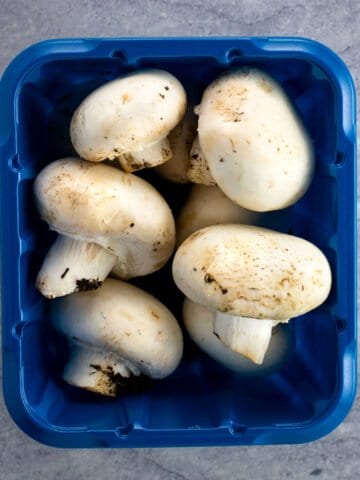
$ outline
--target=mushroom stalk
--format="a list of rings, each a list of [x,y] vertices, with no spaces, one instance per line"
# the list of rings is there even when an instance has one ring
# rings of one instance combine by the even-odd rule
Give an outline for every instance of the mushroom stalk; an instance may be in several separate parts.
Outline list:
[[[159,141],[138,151],[133,151],[129,153],[124,153],[115,157],[119,162],[123,170],[129,173],[142,169],[161,165],[170,159],[172,155],[170,144],[168,138],[164,138]]]
[[[232,350],[241,354],[255,363],[259,365],[263,364],[264,357],[270,343],[272,332],[272,328],[280,322],[269,319],[257,319],[241,316],[230,315],[217,311],[215,316],[214,325],[214,334],[218,336],[221,341]],[[288,322],[285,319],[283,323]]]
[[[187,171],[189,160],[190,148],[193,142],[196,132],[197,120],[193,111],[193,106],[189,105],[186,114],[182,120],[169,134],[168,138],[172,154],[171,159],[168,161],[157,167],[156,171],[164,178],[175,183],[189,183]]]
[[[205,185],[212,186],[216,185],[216,181],[214,179],[210,170],[209,165],[206,158],[204,153],[201,148],[199,141],[199,137],[197,135],[191,147],[190,154],[190,158],[187,170],[187,174],[188,178],[192,183]]]
[[[50,298],[69,294],[78,291],[95,289],[99,287],[108,275],[117,262],[117,257],[97,244],[82,240],[74,239],[63,235],[59,235],[47,254],[37,277],[36,286],[45,297]]]
[[[137,376],[141,374],[140,370],[135,364],[130,362],[111,352],[95,348],[77,341],[71,343],[70,354],[70,358],[64,369],[63,378],[69,384],[95,392],[110,396],[115,396],[119,384],[122,378],[128,378],[132,375]]]
[[[219,339],[214,329],[214,323],[216,314],[216,310],[210,309],[194,302],[186,298],[183,305],[183,313],[184,325],[193,341],[206,353],[215,360],[222,364],[226,367],[244,376],[260,376],[269,374],[279,369],[289,357],[293,349],[292,335],[289,327],[284,325],[273,329],[269,347],[262,364],[258,365],[242,355],[232,350]]]

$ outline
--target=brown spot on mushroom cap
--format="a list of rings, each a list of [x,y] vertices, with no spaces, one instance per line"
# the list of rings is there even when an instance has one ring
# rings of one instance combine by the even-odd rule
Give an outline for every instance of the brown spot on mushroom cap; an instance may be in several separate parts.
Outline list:
[[[218,89],[214,98],[214,109],[216,109],[226,122],[235,122],[233,123],[241,122],[245,113],[243,106],[243,102],[247,100],[246,95],[248,91],[247,88],[240,84],[236,81],[230,80],[227,84],[223,84],[223,89]]]
[[[61,275],[60,279],[61,277],[61,279],[65,278],[65,277],[69,271],[69,267],[67,267]]]
[[[222,293],[224,296],[228,291],[228,289],[221,286],[221,285],[213,275],[209,273],[206,273],[204,276],[204,282],[208,284],[210,283],[215,285],[213,287],[219,289]],[[197,271],[195,270],[193,269],[193,271]],[[205,270],[205,267],[204,268]]]
[[[263,78],[259,81],[258,82],[258,86],[266,93],[270,93],[273,91],[273,87],[269,81],[267,79]]]
[[[204,277],[205,284],[206,283],[211,283],[215,281],[215,278],[211,275],[212,274],[206,273]]]

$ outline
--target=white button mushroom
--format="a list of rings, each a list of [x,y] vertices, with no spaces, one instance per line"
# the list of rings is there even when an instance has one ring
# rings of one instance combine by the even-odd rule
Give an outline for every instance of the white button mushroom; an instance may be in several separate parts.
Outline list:
[[[201,148],[198,135],[197,135],[193,143],[190,151],[190,155],[187,172],[187,176],[192,183],[201,184],[209,186],[217,185],[214,179],[212,175],[206,158],[204,153]]]
[[[310,311],[325,301],[329,293],[331,285],[331,271],[326,258],[316,246],[303,239],[258,227],[243,225],[219,225],[205,228],[192,234],[177,250],[173,263],[173,276],[177,286],[191,300],[216,311],[214,330],[222,341],[233,350],[242,354],[256,363],[261,364],[269,344],[272,327],[280,322],[286,322],[290,319]]]
[[[52,323],[56,329],[67,337],[71,348],[69,360],[64,369],[63,378],[69,384],[105,395],[114,396],[120,392],[125,379],[133,375],[138,376],[142,374],[154,379],[162,379],[173,372],[181,360],[183,347],[182,334],[175,318],[169,310],[155,298],[142,290],[119,280],[107,279],[97,291],[78,293],[55,300],[53,304]]]
[[[279,369],[288,359],[292,351],[293,345],[290,329],[288,325],[280,325],[272,330],[272,334],[268,349],[265,355],[262,365],[255,364],[242,355],[230,349],[218,338],[218,334],[214,330],[214,325],[216,312],[192,301],[186,298],[183,305],[183,312],[184,324],[192,340],[206,353],[211,357],[228,368],[244,376],[255,376],[269,374]]]
[[[84,99],[73,115],[70,129],[71,139],[75,149],[81,157],[89,161],[98,162],[108,159],[113,160],[118,160],[125,171],[130,172],[144,168],[151,167],[164,163],[171,157],[171,152],[167,138],[168,133],[180,122],[185,112],[186,106],[186,94],[181,84],[174,76],[167,72],[159,70],[145,70],[130,74],[110,82],[97,89]]]
[[[227,196],[244,208],[257,211],[267,211],[281,209],[293,204],[305,193],[311,181],[314,161],[314,156],[311,142],[299,118],[281,86],[265,73],[254,68],[243,68],[224,75],[211,84],[205,91],[200,105],[197,110],[199,115],[198,128],[200,144],[214,179]]]
[[[189,107],[183,119],[170,133],[168,137],[172,154],[172,158],[156,168],[156,171],[164,178],[175,183],[189,183],[189,179],[187,173],[189,161],[190,151],[196,133],[197,119],[193,111],[193,107]]]
[[[186,202],[181,211],[177,220],[176,230],[177,244],[180,245],[189,235],[203,227],[220,224],[241,224],[256,225],[283,231],[287,230],[289,226],[289,213],[285,210],[261,213],[245,209],[234,203],[216,186],[194,185]]]
[[[177,220],[176,231],[177,244],[179,245],[192,233],[204,227],[219,224],[257,224],[263,214],[256,212],[244,209],[233,202],[216,186],[194,185],[186,202]]]
[[[164,199],[150,184],[140,178],[104,164],[96,164],[73,158],[66,158],[52,163],[45,167],[36,178],[34,188],[37,203],[42,219],[48,223],[50,228],[60,234],[48,253],[37,277],[37,287],[44,296],[51,298],[68,294],[81,290],[97,288],[113,268],[114,275],[124,279],[149,274],[161,268],[171,255],[175,244],[175,228],[172,213]]]

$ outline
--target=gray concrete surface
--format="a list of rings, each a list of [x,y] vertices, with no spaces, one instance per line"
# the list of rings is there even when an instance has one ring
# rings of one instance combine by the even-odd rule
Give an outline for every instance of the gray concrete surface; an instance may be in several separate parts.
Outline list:
[[[358,0],[271,0],[215,0],[211,1],[189,0],[103,0],[0,0],[0,73],[17,52],[34,42],[51,37],[92,36],[181,35],[298,35],[311,37],[328,45],[343,57],[358,84],[360,73],[360,36],[359,32],[360,4]],[[71,479],[134,480],[159,479],[180,480],[221,479],[226,478],[275,480],[316,478],[330,480],[359,478],[360,460],[358,449],[360,438],[360,407],[358,401],[344,423],[328,437],[309,445],[272,447],[116,450],[59,450],[42,446],[24,435],[12,422],[0,399],[0,479],[13,480]]]

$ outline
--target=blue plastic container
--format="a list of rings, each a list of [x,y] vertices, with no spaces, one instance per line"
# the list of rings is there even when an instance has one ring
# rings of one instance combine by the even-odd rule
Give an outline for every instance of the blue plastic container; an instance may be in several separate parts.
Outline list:
[[[6,404],[13,419],[30,436],[46,444],[64,447],[105,447],[227,445],[298,443],[313,440],[327,434],[343,420],[353,403],[356,387],[356,136],[354,87],[350,74],[340,59],[323,45],[302,38],[174,38],[170,39],[76,39],[47,41],[31,47],[17,56],[5,72],[0,85],[1,227],[2,299],[4,392]],[[187,338],[183,362],[173,375],[144,392],[110,400],[65,385],[60,378],[65,352],[63,340],[54,334],[49,326],[49,304],[34,288],[35,277],[45,253],[54,238],[36,212],[32,196],[33,179],[42,167],[53,160],[72,153],[68,130],[72,112],[86,94],[103,83],[134,69],[157,67],[173,73],[184,84],[191,102],[199,102],[203,88],[223,71],[234,65],[258,65],[280,81],[296,105],[314,141],[316,156],[315,178],[308,192],[288,213],[292,233],[308,239],[320,247],[330,261],[334,282],[331,294],[326,303],[315,311],[291,322],[295,341],[293,354],[281,370],[267,377],[249,380],[227,370],[203,354]],[[157,274],[138,282],[166,302],[179,317],[181,298],[172,285]],[[181,196],[181,187],[161,185],[166,197],[166,189]]]

